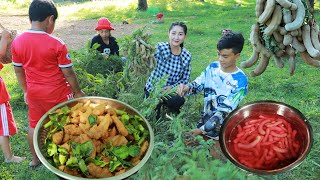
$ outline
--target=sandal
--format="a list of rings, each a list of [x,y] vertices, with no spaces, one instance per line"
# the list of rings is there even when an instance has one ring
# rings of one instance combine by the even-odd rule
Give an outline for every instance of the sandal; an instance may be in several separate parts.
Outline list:
[[[8,160],[9,159],[5,159],[5,162],[8,163],[21,163],[24,159],[25,161],[26,157],[21,157],[12,155],[14,156],[10,157],[12,158]]]
[[[40,165],[41,163],[38,159],[36,162],[32,161],[29,163],[29,166],[33,168],[34,168]]]

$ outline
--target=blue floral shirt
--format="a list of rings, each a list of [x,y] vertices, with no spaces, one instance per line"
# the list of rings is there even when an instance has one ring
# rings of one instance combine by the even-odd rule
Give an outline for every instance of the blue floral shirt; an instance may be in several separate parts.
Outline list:
[[[223,72],[220,68],[219,62],[213,62],[204,70],[200,76],[196,78],[193,82],[187,83],[190,88],[189,95],[198,93],[204,90],[204,108],[203,110],[204,114],[212,115],[219,111],[221,112],[229,113],[236,108],[247,93],[248,85],[248,80],[246,76],[242,70],[238,68],[237,72],[227,73]]]

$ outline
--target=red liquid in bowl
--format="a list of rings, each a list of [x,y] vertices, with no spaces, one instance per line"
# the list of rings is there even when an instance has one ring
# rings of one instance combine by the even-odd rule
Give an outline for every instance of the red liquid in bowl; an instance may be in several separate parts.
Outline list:
[[[231,134],[229,144],[230,150],[235,159],[245,166],[256,169],[265,170],[270,170],[282,168],[292,163],[299,157],[300,149],[299,139],[297,130],[289,120],[283,116],[275,114],[260,114],[255,116],[251,116],[245,119],[235,128]]]

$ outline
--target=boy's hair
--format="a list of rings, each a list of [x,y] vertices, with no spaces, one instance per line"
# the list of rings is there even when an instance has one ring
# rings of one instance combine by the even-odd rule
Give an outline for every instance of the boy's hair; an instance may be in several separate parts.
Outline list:
[[[233,32],[231,30],[223,34],[223,36],[222,36],[217,44],[217,48],[219,51],[223,49],[232,49],[232,52],[235,54],[241,53],[242,50],[244,45],[244,38],[242,34],[241,33]]]
[[[58,13],[56,8],[53,2],[49,0],[33,0],[29,8],[29,18],[31,22],[34,21],[38,21],[42,22],[43,21],[49,16],[53,15],[54,17],[54,22],[58,17]]]

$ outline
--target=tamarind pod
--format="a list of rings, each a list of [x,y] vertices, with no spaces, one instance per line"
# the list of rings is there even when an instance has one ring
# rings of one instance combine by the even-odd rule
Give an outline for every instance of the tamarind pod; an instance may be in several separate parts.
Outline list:
[[[260,52],[262,48],[263,47],[264,47],[261,42],[259,35],[260,33],[259,25],[260,24],[257,23],[253,24],[251,28],[251,32],[250,36],[252,40],[251,44],[255,47],[257,52]]]
[[[286,25],[287,24],[292,22],[292,15],[290,10],[285,9],[282,11],[283,17],[283,21]]]
[[[275,56],[279,57],[279,58],[283,57],[286,53],[285,54],[285,50],[279,50],[275,52]]]
[[[155,67],[155,60],[154,55],[150,55],[149,58],[149,68],[151,69]]]
[[[278,68],[283,68],[284,67],[284,63],[280,57],[280,56],[278,56],[276,55],[277,53],[280,55],[281,54],[282,56],[284,53],[283,54],[280,53],[282,52],[284,51],[277,51],[274,57],[275,63],[276,64]],[[279,52],[280,52],[279,54],[278,52]]]
[[[275,6],[275,0],[267,0],[266,3],[264,10],[260,16],[259,15],[258,21],[259,23],[264,24],[271,16],[274,10]]]
[[[256,16],[258,19],[259,17],[263,12],[265,3],[266,0],[256,0],[256,7],[255,8],[256,12],[255,10]]]
[[[147,44],[144,40],[140,39],[137,40],[147,48],[151,49],[153,47],[151,45]]]
[[[140,52],[140,48],[139,41],[136,40],[135,42],[136,48],[136,53],[139,54]]]
[[[296,10],[297,9],[297,5],[287,0],[276,0],[282,7],[292,10]]]
[[[297,36],[297,39],[298,41],[303,43],[303,39],[302,36]]]
[[[281,22],[282,18],[282,13],[281,6],[277,5],[275,5],[275,9],[274,9],[270,24],[269,24],[266,29],[265,27],[264,34],[270,35],[269,36],[276,30],[277,30]]]
[[[320,44],[318,35],[319,33],[319,27],[316,22],[313,22],[311,28],[311,38],[313,46],[318,50],[320,50]]]
[[[310,56],[307,51],[303,51],[305,52],[300,52],[300,56],[306,63],[315,67],[320,67],[320,61],[318,61],[314,59],[311,57]]]
[[[295,54],[295,50],[290,46],[286,46],[285,51],[286,54],[290,56],[296,55]]]
[[[240,63],[240,66],[243,68],[247,68],[251,67],[257,62],[259,58],[259,54],[260,54],[258,51],[257,52],[255,47],[253,47],[253,51],[251,57],[247,60]]]
[[[285,48],[285,44],[284,46],[283,42],[278,43],[277,45],[280,50],[284,50]]]
[[[142,56],[146,54],[146,48],[144,44],[140,44],[141,52],[140,53]]]
[[[287,46],[291,44],[293,40],[293,38],[290,34],[286,34],[285,36],[284,34],[283,43],[286,47]]]
[[[146,49],[146,59],[148,59],[151,53],[150,52],[151,50],[150,49]]]
[[[298,30],[297,28],[298,34],[298,36],[302,36],[302,29],[300,27]]]
[[[314,48],[313,43],[312,45],[311,37],[310,26],[307,24],[305,24],[302,28],[302,37],[304,45],[307,50],[307,51],[311,57],[319,57],[320,55],[320,51]]]
[[[274,31],[272,34],[274,38],[278,43],[282,43],[283,41],[284,36],[279,33],[281,32],[277,31]]]
[[[299,41],[298,41],[297,37],[293,37],[292,43],[291,44],[293,48],[299,52],[304,52],[306,49],[304,45],[304,44]]]
[[[291,76],[294,75],[294,72],[296,68],[296,59],[295,52],[293,55],[289,55],[288,61],[289,67],[289,71]]]
[[[284,27],[280,26],[279,25],[278,30],[281,35],[286,35],[288,33],[285,29]]]
[[[261,50],[261,53],[270,58],[273,54],[274,53],[270,51],[265,47],[263,46]]]
[[[263,54],[260,61],[258,65],[255,69],[256,70],[251,71],[250,74],[253,77],[261,75],[266,69],[269,63],[270,57],[267,56]]]
[[[301,27],[303,23],[305,15],[305,8],[302,2],[300,1],[302,0],[292,0],[295,5],[296,3],[297,7],[296,13],[295,17],[296,16],[294,20],[290,23],[288,23],[285,25],[285,29],[288,31],[290,31],[295,30]]]
[[[299,36],[299,31],[297,30],[293,30],[295,31],[290,31],[291,36]]]

